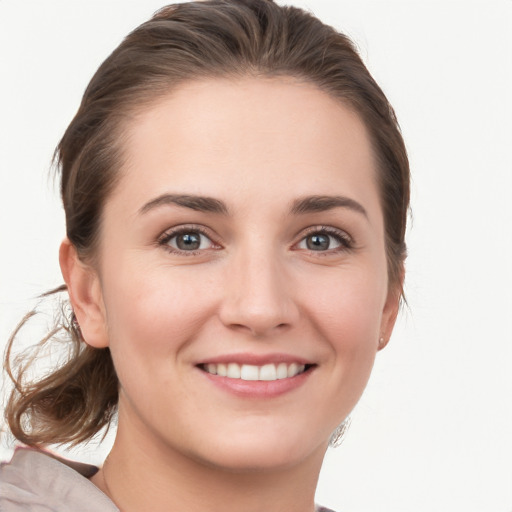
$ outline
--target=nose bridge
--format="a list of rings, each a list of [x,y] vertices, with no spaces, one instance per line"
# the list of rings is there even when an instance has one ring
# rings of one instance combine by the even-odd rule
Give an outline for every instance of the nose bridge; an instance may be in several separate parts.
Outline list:
[[[291,283],[287,279],[283,259],[275,248],[260,241],[260,243],[250,244],[239,248],[231,258],[227,278],[223,303],[221,309],[221,318],[224,324],[240,328],[244,328],[254,334],[259,335],[267,333],[274,328],[288,326],[295,322],[298,315],[291,291]]]

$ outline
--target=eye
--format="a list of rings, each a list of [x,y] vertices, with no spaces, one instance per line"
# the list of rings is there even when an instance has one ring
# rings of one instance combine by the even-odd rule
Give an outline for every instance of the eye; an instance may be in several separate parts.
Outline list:
[[[314,251],[325,251],[336,248],[340,247],[341,245],[340,241],[335,238],[334,236],[323,233],[317,233],[306,236],[299,244],[299,248]]]
[[[317,228],[310,232],[301,240],[297,246],[298,249],[303,249],[316,252],[326,252],[331,251],[336,252],[350,249],[353,245],[352,240],[349,235],[342,231],[334,228],[322,227],[321,229]]]
[[[169,245],[180,250],[186,250],[184,251],[203,249],[208,246],[208,239],[203,235],[194,231],[189,233],[184,233],[173,236],[168,242]]]
[[[219,247],[211,240],[211,238],[200,229],[196,228],[182,228],[177,230],[173,230],[164,234],[159,241],[159,245],[163,246],[171,252],[180,253],[193,253],[200,251]]]

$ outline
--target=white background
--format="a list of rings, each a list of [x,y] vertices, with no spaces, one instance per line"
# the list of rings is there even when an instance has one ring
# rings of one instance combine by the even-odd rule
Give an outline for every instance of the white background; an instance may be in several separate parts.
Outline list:
[[[318,491],[318,501],[342,512],[512,512],[512,156],[512,0],[452,1],[296,0],[295,5],[308,7],[318,16],[354,38],[363,57],[397,111],[411,158],[413,220],[408,237],[407,290],[409,309],[404,312],[389,346],[379,355],[370,384],[354,415],[352,427],[342,448],[328,452]],[[0,0],[0,349],[20,317],[34,304],[33,297],[61,283],[57,260],[58,245],[64,233],[63,218],[57,192],[47,177],[52,152],[77,107],[83,90],[96,68],[127,32],[150,16],[163,2],[154,0],[23,0]],[[101,454],[90,447],[79,452],[81,458],[98,462]],[[0,457],[9,455],[4,441]]]

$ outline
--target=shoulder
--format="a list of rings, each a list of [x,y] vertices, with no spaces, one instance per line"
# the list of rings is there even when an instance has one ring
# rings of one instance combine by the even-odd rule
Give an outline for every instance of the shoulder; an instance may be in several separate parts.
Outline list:
[[[11,462],[0,464],[0,512],[20,512],[28,510],[35,512],[54,512],[72,510],[78,512],[119,512],[117,508],[93,483],[88,480],[98,469],[93,466],[64,460],[42,451],[26,448],[16,449]]]

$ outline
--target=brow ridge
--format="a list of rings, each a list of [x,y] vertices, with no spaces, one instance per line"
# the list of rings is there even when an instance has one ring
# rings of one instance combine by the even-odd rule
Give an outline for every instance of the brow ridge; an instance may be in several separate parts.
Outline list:
[[[229,210],[226,204],[222,201],[218,199],[204,196],[200,196],[188,194],[173,194],[167,193],[159,196],[145,204],[140,210],[141,215],[156,208],[167,205],[176,205],[198,211],[228,215]],[[363,215],[368,218],[367,210],[358,202],[346,196],[316,195],[312,195],[294,200],[290,209],[290,213],[294,215],[301,215],[309,213],[314,213],[326,211],[336,208],[347,208]]]
[[[145,204],[139,211],[142,214],[146,213],[156,208],[166,205],[176,205],[198,211],[228,215],[229,211],[227,206],[224,202],[214,198],[209,197],[184,194],[171,194],[167,193],[159,196]]]
[[[348,197],[336,195],[335,196],[327,195],[315,195],[311,196],[307,196],[293,201],[291,209],[291,213],[296,215],[327,211],[336,208],[347,208],[363,215],[368,219],[368,214],[365,208],[358,202]]]

